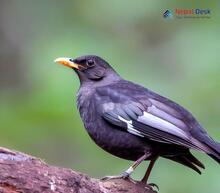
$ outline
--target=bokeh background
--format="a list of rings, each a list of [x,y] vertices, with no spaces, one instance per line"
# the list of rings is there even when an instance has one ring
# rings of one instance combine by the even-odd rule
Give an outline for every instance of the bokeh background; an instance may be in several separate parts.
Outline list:
[[[54,59],[61,56],[68,56],[75,57],[86,54],[95,54],[101,56],[111,63],[116,70],[127,79],[137,82],[176,101],[184,106],[193,113],[215,139],[220,140],[220,56],[219,52],[220,38],[220,4],[214,1],[181,1],[151,1],[139,0],[135,1],[121,0],[104,1],[100,0],[86,1],[73,1],[47,0],[43,1],[25,0],[0,0],[0,142],[2,146],[22,151],[41,158],[51,164],[64,167],[68,167],[88,174],[94,177],[119,174],[128,167],[131,162],[117,158],[105,152],[96,146],[86,133],[79,116],[76,106],[76,95],[79,85],[78,78],[71,70],[60,65],[53,63]],[[220,166],[203,154],[194,152],[205,163],[206,169],[201,176],[191,170],[172,162],[162,159],[158,161],[152,173],[150,181],[159,184],[161,193],[196,193],[219,192],[220,188],[219,180],[220,174]],[[211,19],[164,19],[162,15],[165,10],[173,10],[177,8],[207,8],[211,9]],[[148,164],[144,162],[132,176],[136,179],[140,179],[143,175]]]

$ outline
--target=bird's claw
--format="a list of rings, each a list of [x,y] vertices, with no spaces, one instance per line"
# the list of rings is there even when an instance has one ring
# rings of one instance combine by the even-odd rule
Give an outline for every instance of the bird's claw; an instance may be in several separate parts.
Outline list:
[[[146,184],[146,182],[141,181],[137,181],[137,182],[139,185],[151,190],[156,191],[154,189],[155,187],[158,192],[159,190],[159,186],[157,184],[153,183]]]
[[[128,173],[126,172],[124,172],[118,176],[106,176],[102,178],[100,179],[104,181],[105,181],[113,179],[130,179],[130,177]]]
[[[155,191],[154,186],[158,192],[159,190],[159,186],[156,184],[155,183],[143,184],[143,182],[140,182],[142,186],[143,185],[145,188]]]
[[[105,181],[117,179],[123,179],[131,181],[131,182],[136,184],[139,183],[143,186],[148,189],[154,190],[154,186],[157,190],[158,192],[159,190],[159,186],[157,184],[153,183],[146,184],[141,181],[136,181],[130,178],[130,176],[127,172],[123,172],[121,175],[117,176],[106,176],[100,179],[100,180]]]
[[[120,176],[105,176],[103,177],[99,180],[105,181],[113,179],[119,179],[123,177]]]
[[[147,184],[147,185],[153,188],[154,186],[159,192],[159,186],[157,184],[153,183],[151,183]]]

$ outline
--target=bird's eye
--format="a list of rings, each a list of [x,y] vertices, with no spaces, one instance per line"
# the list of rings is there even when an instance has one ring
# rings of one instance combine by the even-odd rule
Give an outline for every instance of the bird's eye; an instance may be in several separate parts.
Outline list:
[[[87,61],[87,66],[90,67],[94,66],[94,61],[90,59],[90,60]]]

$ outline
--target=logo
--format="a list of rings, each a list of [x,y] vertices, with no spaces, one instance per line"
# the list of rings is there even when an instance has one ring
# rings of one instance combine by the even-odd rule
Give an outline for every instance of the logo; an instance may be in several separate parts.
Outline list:
[[[173,16],[171,11],[170,10],[166,10],[163,14],[163,17],[166,18],[171,18]]]
[[[209,9],[198,9],[200,8],[192,9],[181,9],[177,8],[175,9],[171,11],[172,10],[167,10],[163,13],[163,17],[165,18],[169,18],[173,17],[177,19],[184,19],[197,18],[195,19],[202,18],[211,18],[211,10]]]

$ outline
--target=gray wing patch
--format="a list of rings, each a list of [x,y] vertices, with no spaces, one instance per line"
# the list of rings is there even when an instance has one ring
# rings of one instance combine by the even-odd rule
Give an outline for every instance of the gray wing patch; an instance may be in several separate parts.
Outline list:
[[[154,116],[167,121],[184,130],[188,129],[187,128],[186,124],[180,119],[179,119],[172,115],[164,111],[153,105],[147,108],[147,112],[153,115],[154,115]]]
[[[135,102],[131,102],[127,104],[115,103],[107,103],[103,105],[103,118],[105,119],[114,125],[116,125],[128,132],[137,136],[141,137],[145,137],[149,139],[163,143],[167,143],[181,145],[183,146],[200,150],[204,149],[203,145],[200,143],[189,134],[187,130],[187,126],[185,124],[182,120],[177,118],[179,116],[173,116],[169,112],[167,106],[165,111],[164,111],[151,104],[152,105],[147,107],[139,103]]]
[[[138,121],[146,125],[148,125],[154,128],[156,128],[162,131],[175,135],[184,139],[190,139],[185,131],[178,127],[174,124],[173,123],[161,118],[162,117],[154,116],[156,115],[149,113],[151,112],[144,112],[144,114],[143,115],[138,117],[137,121]]]
[[[178,118],[176,119],[181,119],[182,117],[182,115],[177,111],[173,108],[169,106],[168,106],[165,104],[159,101],[152,98],[149,98],[149,102],[150,101],[152,105],[156,106],[156,107],[164,112],[166,112],[168,114],[173,115],[171,116]]]

